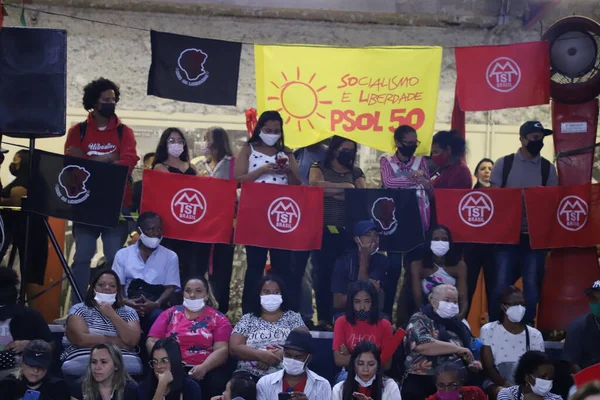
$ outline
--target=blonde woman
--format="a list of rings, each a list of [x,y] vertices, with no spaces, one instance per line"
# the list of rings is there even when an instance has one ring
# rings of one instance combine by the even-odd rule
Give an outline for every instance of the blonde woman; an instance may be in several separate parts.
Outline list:
[[[80,393],[76,393],[71,399],[76,400],[138,400],[137,385],[125,370],[124,365],[123,358],[119,347],[111,343],[104,343],[96,345],[92,349],[91,354],[85,376],[80,389]]]

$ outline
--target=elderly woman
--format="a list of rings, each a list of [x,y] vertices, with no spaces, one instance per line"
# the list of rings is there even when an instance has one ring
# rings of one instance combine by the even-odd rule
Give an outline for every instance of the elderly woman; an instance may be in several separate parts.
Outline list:
[[[135,375],[140,375],[143,371],[141,361],[134,350],[140,340],[141,331],[138,314],[133,308],[125,305],[120,282],[117,274],[113,270],[103,269],[98,272],[92,281],[86,294],[83,303],[76,304],[70,309],[66,327],[66,334],[63,340],[64,351],[61,358],[64,362],[62,368],[65,380],[69,382],[85,373],[94,346],[107,342],[115,344],[122,351],[126,372]]]
[[[402,399],[407,400],[422,400],[436,392],[435,379],[435,369],[440,365],[447,362],[451,362],[477,369],[481,369],[480,363],[474,361],[473,355],[469,349],[472,339],[471,333],[465,324],[456,318],[459,313],[457,288],[450,285],[440,285],[433,288],[429,296],[429,304],[420,312],[415,313],[410,319],[407,329],[407,337],[408,345],[406,363],[407,376],[402,386]]]
[[[430,396],[426,400],[487,400],[487,396],[479,387],[471,386],[462,386],[467,375],[464,367],[456,363],[446,363],[439,366],[436,370],[436,386],[437,390],[436,394]]]

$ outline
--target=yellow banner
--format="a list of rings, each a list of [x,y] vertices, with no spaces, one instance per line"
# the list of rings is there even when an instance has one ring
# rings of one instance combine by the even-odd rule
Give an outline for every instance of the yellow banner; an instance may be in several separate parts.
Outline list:
[[[284,119],[285,142],[288,147],[295,148],[303,147],[335,135],[343,136],[365,145],[387,152],[394,151],[393,131],[400,125],[412,125],[417,131],[421,144],[416,153],[422,155],[429,154],[435,121],[442,54],[442,47],[385,47],[345,48],[317,46],[283,45],[255,45],[257,105],[259,114],[266,110],[278,110]]]

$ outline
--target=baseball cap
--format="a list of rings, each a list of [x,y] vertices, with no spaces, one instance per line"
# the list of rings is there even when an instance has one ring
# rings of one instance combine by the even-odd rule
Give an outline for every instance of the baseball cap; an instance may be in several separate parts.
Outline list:
[[[296,350],[311,354],[312,352],[312,337],[310,332],[301,330],[292,330],[289,334],[283,346],[285,348]]]
[[[596,280],[591,286],[592,287],[587,288],[584,293],[586,294],[584,295],[589,295],[591,292],[595,290],[600,291],[600,280]]]
[[[354,236],[362,236],[373,230],[377,230],[377,228],[374,222],[370,220],[365,220],[357,222],[354,228]]]
[[[31,367],[36,367],[48,370],[52,362],[52,351],[36,351],[33,349],[26,347],[23,351],[23,362],[27,365]]]
[[[545,137],[546,136],[550,135],[554,132],[553,131],[549,129],[544,129],[543,125],[538,121],[528,121],[521,125],[519,133],[520,133],[520,136],[525,136],[531,133],[538,132],[543,133]]]

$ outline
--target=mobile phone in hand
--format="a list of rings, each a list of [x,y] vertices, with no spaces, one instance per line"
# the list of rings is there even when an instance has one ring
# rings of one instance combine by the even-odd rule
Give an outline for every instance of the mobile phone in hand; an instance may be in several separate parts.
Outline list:
[[[277,158],[276,162],[279,167],[282,167],[288,164],[288,158],[284,157],[279,157],[281,158]]]
[[[292,398],[292,394],[290,393],[283,392],[278,394],[278,400],[291,400]]]
[[[24,397],[23,396],[23,400],[39,400],[40,394],[40,392],[35,390],[27,390]]]

